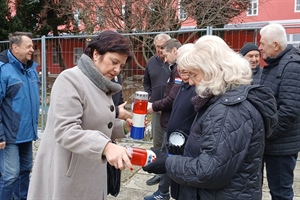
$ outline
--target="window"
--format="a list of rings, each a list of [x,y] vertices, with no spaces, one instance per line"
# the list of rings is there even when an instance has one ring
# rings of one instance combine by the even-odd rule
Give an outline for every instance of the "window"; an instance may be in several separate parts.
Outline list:
[[[122,19],[123,24],[124,23],[126,16],[126,5],[122,5],[121,9]]]
[[[77,23],[78,26],[80,26],[80,19],[79,18],[80,14],[80,10],[79,9],[75,9],[74,12],[74,19]]]
[[[124,5],[122,5],[122,10],[121,11],[123,19],[125,16],[126,10],[126,6]]]
[[[74,65],[77,65],[78,61],[81,56],[83,52],[83,49],[81,48],[74,48]]]
[[[300,34],[287,34],[287,39],[289,44],[291,44],[296,48],[300,48]]]
[[[251,0],[250,6],[247,11],[247,16],[257,16],[258,14],[258,0]]]
[[[300,12],[300,0],[295,0],[295,12]]]
[[[297,41],[300,42],[300,34],[293,34],[293,41]]]
[[[52,64],[59,64],[58,59],[58,53],[56,47],[53,47],[52,50]]]
[[[149,6],[148,7],[150,12],[154,12],[155,10],[155,8],[154,3],[149,3]]]
[[[188,14],[183,8],[181,5],[181,1],[179,0],[178,3],[178,19],[181,20],[186,20],[188,16]]]
[[[102,24],[104,20],[103,15],[103,8],[99,6],[99,7],[96,8],[96,19],[98,24]]]

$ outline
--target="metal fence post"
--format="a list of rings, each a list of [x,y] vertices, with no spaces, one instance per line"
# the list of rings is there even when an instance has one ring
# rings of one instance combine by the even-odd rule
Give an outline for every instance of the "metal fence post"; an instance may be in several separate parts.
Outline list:
[[[47,111],[47,90],[46,85],[47,81],[47,77],[46,54],[46,37],[44,36],[42,36],[41,45],[41,55],[42,59],[41,66],[41,103],[41,132],[43,132],[45,128]]]
[[[213,33],[213,27],[211,26],[207,26],[206,29],[206,34],[208,35],[212,35]]]

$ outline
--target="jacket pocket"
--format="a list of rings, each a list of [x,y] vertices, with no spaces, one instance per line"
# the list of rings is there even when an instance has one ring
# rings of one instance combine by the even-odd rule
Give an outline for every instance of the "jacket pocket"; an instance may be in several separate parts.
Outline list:
[[[68,169],[66,173],[66,176],[71,177],[73,175],[76,165],[78,157],[78,155],[73,153],[71,153],[71,156]]]

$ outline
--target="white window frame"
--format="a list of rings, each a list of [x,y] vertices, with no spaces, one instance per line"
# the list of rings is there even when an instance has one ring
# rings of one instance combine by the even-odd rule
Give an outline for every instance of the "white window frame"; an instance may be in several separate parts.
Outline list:
[[[79,57],[80,58],[83,53],[83,48],[79,47],[75,47],[73,50],[74,54],[73,52],[74,57],[73,61],[75,66],[76,65],[78,64]]]
[[[295,12],[300,12],[300,0],[295,0],[295,9],[294,7]]]
[[[179,0],[178,3],[178,19],[182,21],[186,20],[188,16],[188,14],[181,6],[181,1]]]
[[[258,14],[259,1],[257,0],[251,0],[250,5],[250,6],[247,11],[247,16],[257,16]]]

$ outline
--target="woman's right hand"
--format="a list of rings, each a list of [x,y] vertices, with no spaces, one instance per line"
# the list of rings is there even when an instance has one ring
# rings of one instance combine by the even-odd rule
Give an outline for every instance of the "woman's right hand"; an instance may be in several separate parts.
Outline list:
[[[124,170],[126,166],[125,166],[126,164],[131,171],[133,169],[133,167],[130,160],[131,156],[130,152],[124,147],[122,146],[117,145],[111,142],[108,142],[104,150],[104,154],[106,158],[110,165],[111,165],[118,169],[123,170]]]

